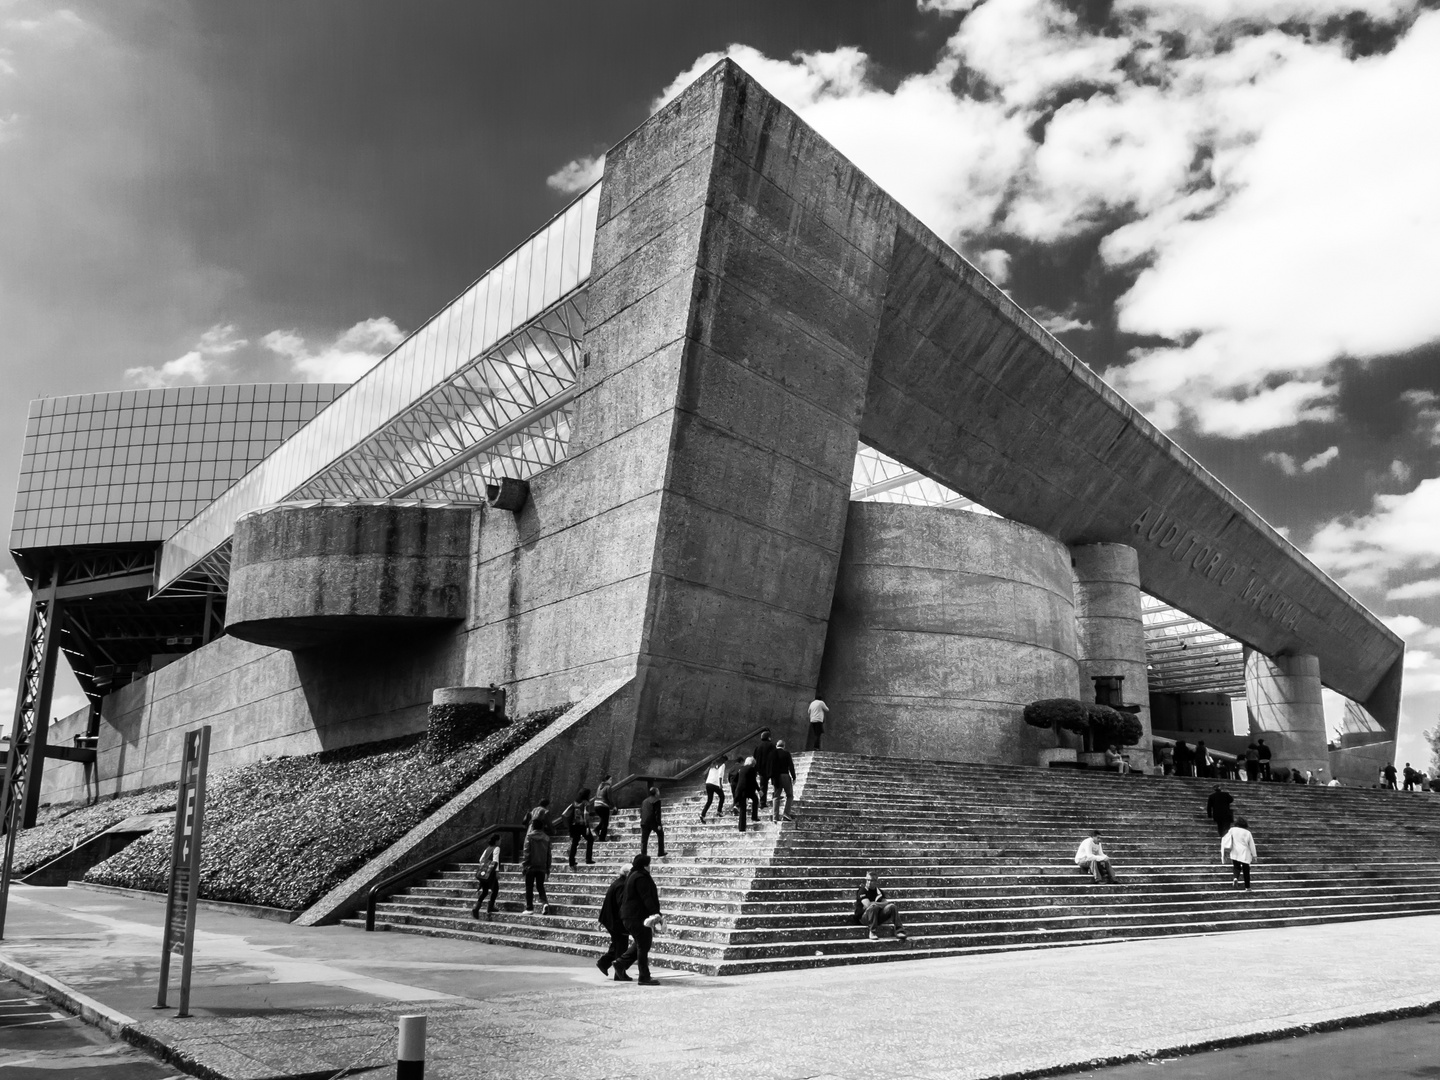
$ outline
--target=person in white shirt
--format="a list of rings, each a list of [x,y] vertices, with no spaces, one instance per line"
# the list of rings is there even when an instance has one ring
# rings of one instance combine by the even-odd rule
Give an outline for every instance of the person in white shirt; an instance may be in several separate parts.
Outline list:
[[[1112,869],[1108,855],[1103,850],[1099,830],[1094,828],[1089,836],[1082,841],[1075,854],[1074,860],[1080,872],[1089,872],[1097,883],[1105,883],[1118,884]]]
[[[1237,817],[1232,826],[1221,839],[1221,857],[1222,865],[1228,856],[1232,866],[1234,887],[1241,888],[1243,879],[1243,889],[1250,889],[1251,865],[1258,860],[1255,842],[1244,817]]]
[[[713,799],[718,798],[717,815],[723,814],[725,803],[724,793],[725,775],[728,758],[722,755],[712,763],[707,771],[705,780],[706,802],[700,814],[700,822],[704,824]]]
[[[825,714],[830,710],[823,700],[816,698],[808,705],[809,727],[809,749],[820,750],[824,726]]]

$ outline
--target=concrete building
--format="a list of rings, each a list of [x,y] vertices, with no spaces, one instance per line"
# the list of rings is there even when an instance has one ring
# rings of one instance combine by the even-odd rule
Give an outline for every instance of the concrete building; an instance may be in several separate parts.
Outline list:
[[[124,683],[87,683],[98,705],[96,768],[104,794],[172,778],[183,728],[212,723],[214,767],[360,742],[418,729],[435,686],[503,684],[515,713],[582,699],[613,685],[592,723],[595,762],[620,771],[687,762],[764,722],[803,742],[806,704],[818,690],[833,705],[826,749],[1031,764],[1054,737],[1020,723],[1022,706],[1038,697],[1093,696],[1092,677],[1119,675],[1150,736],[1151,692],[1246,692],[1254,731],[1265,731],[1280,763],[1324,762],[1327,742],[1315,710],[1322,684],[1356,702],[1381,738],[1393,739],[1400,701],[1402,642],[961,257],[730,61],[723,61],[607,153],[603,178],[407,339],[240,476],[143,541],[144,610],[184,601],[223,614],[226,633],[149,646],[170,662]],[[23,531],[11,543],[33,589],[40,637],[65,585]],[[17,706],[17,729],[32,736],[45,702],[25,686]],[[46,771],[47,799],[74,796],[76,768]]]

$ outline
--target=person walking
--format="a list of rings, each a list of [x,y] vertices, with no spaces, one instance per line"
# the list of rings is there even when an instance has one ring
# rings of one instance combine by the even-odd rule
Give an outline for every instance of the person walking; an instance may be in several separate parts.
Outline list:
[[[549,816],[551,800],[547,797],[541,799],[536,807],[532,809],[527,819],[527,828],[539,827],[548,835],[553,835],[553,828]]]
[[[589,788],[581,788],[575,799],[566,807],[561,816],[562,824],[566,827],[570,840],[567,864],[573,870],[577,868],[577,853],[580,842],[584,840],[586,849],[585,858],[586,864],[594,864],[593,851],[594,835],[588,827],[587,818],[591,795]]]
[[[759,809],[765,809],[768,803],[768,792],[771,774],[771,758],[774,751],[774,745],[771,740],[771,732],[767,729],[762,731],[760,741],[757,745],[752,755],[756,764],[759,801]]]
[[[811,701],[808,707],[809,729],[809,738],[808,749],[820,751],[824,728],[825,717],[829,710],[825,702],[817,697]]]
[[[1408,791],[1414,791],[1417,774],[1409,762],[1406,762],[1403,771],[1403,790]]]
[[[551,868],[551,835],[540,822],[532,820],[523,842],[521,860],[524,873],[525,893],[525,913],[533,914],[534,893],[538,892],[542,915],[548,915],[552,910],[546,895],[545,883]]]
[[[722,755],[712,763],[707,771],[705,781],[706,801],[700,815],[700,823],[705,823],[709,810],[714,799],[718,798],[717,817],[723,814],[725,809],[725,798],[724,789],[727,757]]]
[[[1201,778],[1212,778],[1214,774],[1212,762],[1206,744],[1203,740],[1198,740],[1194,747],[1195,775]]]
[[[626,972],[632,963],[638,963],[640,985],[657,985],[658,981],[652,978],[649,969],[649,954],[653,941],[654,929],[662,922],[657,888],[649,871],[650,857],[642,852],[634,857],[621,902],[621,912],[624,929],[632,940],[622,955],[614,963],[614,981],[632,981]]]
[[[1193,776],[1193,759],[1191,749],[1185,741],[1180,741],[1175,744],[1173,755],[1176,776],[1188,777]]]
[[[789,751],[785,740],[779,740],[776,744],[771,763],[774,794],[772,805],[773,820],[777,822],[784,820],[793,821],[793,783],[796,775],[793,757]],[[782,814],[782,797],[784,801],[784,810]]]
[[[738,808],[738,831],[743,832],[747,831],[747,810],[750,810],[750,819],[758,823],[759,819],[759,804],[757,770],[753,757],[747,757],[740,768],[735,789],[735,803]]]
[[[1237,816],[1234,822],[1221,839],[1220,845],[1222,865],[1228,857],[1231,862],[1233,874],[1233,887],[1249,890],[1251,886],[1251,867],[1257,860],[1257,851],[1253,836],[1249,830],[1247,820],[1242,816]]]
[[[498,835],[489,839],[481,853],[476,876],[477,896],[471,912],[471,918],[478,920],[480,916],[480,909],[489,894],[488,914],[493,916],[498,898],[498,874],[501,861],[501,848]]]
[[[1397,782],[1396,784],[1397,770],[1391,761],[1384,766],[1382,772],[1384,779],[1383,788],[1390,790],[1397,790]]]
[[[1080,872],[1090,873],[1096,884],[1118,884],[1108,855],[1104,852],[1099,829],[1092,829],[1090,833],[1079,845],[1073,859]]]
[[[591,804],[598,821],[595,833],[596,839],[601,842],[605,842],[608,837],[608,829],[610,817],[614,807],[614,801],[612,789],[612,776],[607,773],[602,777]]]
[[[662,802],[657,785],[649,784],[647,798],[643,800],[640,809],[640,820],[642,836],[641,853],[648,853],[649,836],[653,833],[657,839],[657,857],[665,857],[665,842],[662,815]]]
[[[611,966],[627,950],[630,939],[623,922],[622,903],[630,867],[622,867],[621,871],[608,887],[598,914],[598,922],[610,935],[610,944],[605,953],[595,962],[602,975],[608,974]]]
[[[1260,763],[1258,745],[1254,743],[1249,743],[1246,749],[1244,759],[1245,776],[1248,782],[1257,782],[1260,777]]]
[[[868,937],[873,940],[879,938],[880,927],[887,921],[893,924],[897,940],[903,941],[907,938],[897,906],[885,893],[881,887],[878,875],[867,871],[864,881],[856,890],[853,917],[855,922],[868,925]]]
[[[1256,744],[1257,752],[1261,773],[1261,778],[1266,781],[1270,781],[1272,777],[1271,765],[1272,753],[1264,738],[1258,738]]]
[[[1207,799],[1206,812],[1216,826],[1218,835],[1224,835],[1233,824],[1233,816],[1232,805],[1234,801],[1233,796],[1226,792],[1217,784]]]

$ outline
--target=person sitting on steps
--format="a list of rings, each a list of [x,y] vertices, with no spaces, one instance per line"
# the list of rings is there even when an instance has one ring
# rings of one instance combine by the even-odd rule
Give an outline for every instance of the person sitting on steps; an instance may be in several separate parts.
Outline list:
[[[880,938],[879,929],[887,921],[894,925],[896,938],[902,941],[906,939],[897,905],[889,899],[880,886],[879,877],[873,872],[867,872],[864,881],[855,891],[854,922],[868,925],[868,937],[873,940]]]
[[[1083,840],[1075,853],[1074,860],[1080,872],[1089,872],[1096,883],[1118,884],[1110,863],[1109,857],[1103,850],[1099,829],[1092,829],[1090,835]]]

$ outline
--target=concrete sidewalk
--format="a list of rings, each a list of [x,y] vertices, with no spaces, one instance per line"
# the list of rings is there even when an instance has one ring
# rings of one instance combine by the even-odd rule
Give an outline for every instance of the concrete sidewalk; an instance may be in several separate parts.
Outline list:
[[[749,1080],[1013,1076],[1263,1038],[1313,1027],[1383,1018],[1440,1005],[1440,916],[1131,942],[725,978],[657,971],[663,985],[651,989],[603,980],[588,959],[398,934],[367,934],[342,927],[309,929],[229,915],[201,913],[190,1019],[154,1010],[163,907],[147,901],[75,890],[16,887],[12,897],[0,968],[12,976],[17,964],[55,979],[128,1036],[205,1076],[244,1079],[330,1075],[347,1066],[391,1067],[396,1016],[419,1011],[431,1017],[427,1077],[690,1078],[742,1075]]]

